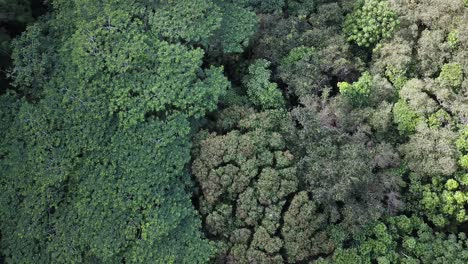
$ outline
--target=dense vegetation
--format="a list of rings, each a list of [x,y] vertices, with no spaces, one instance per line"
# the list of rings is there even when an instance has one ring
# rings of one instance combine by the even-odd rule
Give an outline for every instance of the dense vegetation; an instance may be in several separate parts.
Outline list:
[[[39,6],[35,1],[0,1],[1,10],[13,10],[0,16],[0,47],[2,51],[0,103],[0,262],[11,263],[428,263],[468,263],[468,109],[468,2],[464,0],[422,0],[418,1],[374,0],[50,0]]]

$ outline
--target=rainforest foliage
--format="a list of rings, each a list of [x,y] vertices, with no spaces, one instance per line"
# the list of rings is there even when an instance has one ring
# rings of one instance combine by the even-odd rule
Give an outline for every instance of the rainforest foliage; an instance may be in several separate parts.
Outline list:
[[[50,0],[38,5],[35,1],[0,1],[0,47],[2,51],[0,102],[0,262],[11,263],[347,263],[455,263],[468,263],[468,35],[468,4],[466,0],[334,0]]]

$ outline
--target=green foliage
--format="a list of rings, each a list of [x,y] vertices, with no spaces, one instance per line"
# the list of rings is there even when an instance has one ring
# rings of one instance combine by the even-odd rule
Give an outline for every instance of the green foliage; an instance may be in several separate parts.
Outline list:
[[[317,0],[288,0],[287,3],[287,9],[292,15],[299,16],[306,16],[308,15],[313,11],[317,4]]]
[[[445,179],[441,177],[433,177],[429,180],[414,174],[410,178],[411,182],[410,189],[410,199],[414,200],[409,202],[416,209],[423,214],[427,216],[429,220],[433,222],[436,226],[441,227],[454,223],[462,223],[467,221],[468,219],[465,208],[468,203],[468,186],[463,181],[463,175],[457,175],[453,178]]]
[[[361,59],[352,56],[349,44],[341,33],[344,13],[346,12],[345,3],[341,4],[327,2],[319,3],[312,1],[287,1],[288,17],[284,17],[280,14],[262,15],[261,25],[256,42],[253,46],[254,58],[264,58],[279,66],[280,77],[289,83],[291,90],[301,97],[301,90],[316,92],[320,92],[331,84],[331,79],[346,80],[353,78],[363,65]],[[316,54],[312,57],[306,57],[291,68],[281,65],[283,60],[293,49],[300,47],[315,48]],[[304,15],[297,15],[290,9],[293,4],[298,10],[294,10]],[[308,83],[313,83],[312,87],[308,87]],[[300,90],[299,85],[305,88]],[[319,71],[315,72],[316,67]]]
[[[468,10],[461,0],[401,1],[375,0],[157,0],[48,0],[48,12],[12,43],[12,89],[0,96],[0,262],[12,263],[212,263],[468,263],[468,242],[463,232],[468,219],[468,82],[465,77],[468,69]],[[6,51],[0,67],[6,68],[11,40],[1,27],[21,26],[37,14],[25,0],[0,2],[2,10],[12,11],[0,16],[0,47]]]
[[[401,100],[395,104],[393,110],[394,117],[394,122],[398,125],[398,129],[402,135],[406,135],[411,134],[415,131],[418,124],[422,119],[417,113],[410,109],[409,105],[404,101]]]
[[[229,128],[227,133],[218,134],[214,132],[203,131],[198,134],[194,152],[195,159],[192,165],[192,171],[200,185],[201,193],[199,197],[200,211],[205,220],[205,230],[223,244],[223,251],[219,261],[223,262],[231,260],[236,262],[245,263],[255,260],[259,262],[272,261],[276,263],[285,263],[284,255],[291,262],[303,260],[322,253],[328,253],[332,248],[323,229],[326,223],[326,217],[320,214],[314,201],[310,200],[306,192],[297,193],[299,186],[299,180],[296,173],[296,159],[289,149],[283,134],[288,131],[290,121],[284,110],[270,110],[266,112],[254,113],[250,110],[237,106],[222,111],[219,117],[220,123],[216,123],[214,129],[224,131]],[[279,253],[285,249],[285,255]]]
[[[14,66],[11,74],[14,80],[11,84],[26,94],[32,97],[36,98],[40,96],[42,87],[47,81],[54,63],[52,56],[52,52],[54,48],[54,43],[51,38],[52,34],[48,36],[44,33],[48,30],[44,23],[36,23],[36,24],[29,26],[20,38],[15,39],[12,43],[13,52],[11,56],[13,61]]]
[[[442,81],[440,76],[439,78],[439,82],[429,79],[424,80],[412,79],[406,82],[404,86],[399,90],[400,99],[394,106],[393,110],[394,116],[394,121],[398,126],[401,135],[409,135],[415,132],[418,124],[425,124],[432,128],[438,128],[443,127],[448,128],[457,126],[458,118],[452,114],[454,113],[449,114],[450,108],[446,102],[449,102],[446,98],[455,94],[453,90],[449,87],[441,89],[439,86]],[[444,102],[444,104],[440,106],[440,102]]]
[[[183,112],[190,116],[201,117],[205,110],[210,110],[216,107],[217,100],[210,100],[220,96],[228,85],[227,80],[223,77],[221,68],[200,69],[204,53],[202,49],[194,49],[178,44],[170,44],[164,41],[152,38],[152,35],[144,31],[143,24],[137,21],[131,21],[131,17],[123,13],[115,11],[109,14],[112,23],[109,30],[102,30],[100,23],[107,22],[98,20],[77,31],[73,39],[76,48],[72,53],[74,63],[81,66],[80,69],[86,77],[96,75],[96,82],[100,81],[113,86],[109,109],[114,113],[117,113],[123,125],[132,125],[144,120],[146,114],[150,112],[161,112],[169,116],[173,112]],[[115,39],[120,40],[121,46],[109,49]],[[105,80],[102,76],[102,72],[115,77],[110,80]],[[120,28],[119,32],[111,27]],[[147,53],[141,53],[144,49]]]
[[[36,88],[41,91],[32,103],[25,100],[16,102],[9,96],[2,96],[2,104],[13,105],[14,113],[2,107],[2,118],[8,126],[3,132],[0,146],[2,175],[0,182],[2,253],[8,263],[205,263],[215,253],[212,244],[205,240],[200,232],[201,222],[193,208],[186,190],[191,184],[185,167],[190,159],[190,119],[200,117],[207,111],[213,110],[229,84],[220,67],[202,68],[204,51],[177,43],[168,43],[152,30],[159,30],[157,25],[145,24],[160,6],[146,7],[135,1],[82,1],[54,1],[54,13],[32,27],[15,42],[15,62],[14,75],[19,86],[26,91]],[[198,31],[199,36],[187,34],[181,29],[176,38],[197,41],[211,37],[207,31]],[[169,6],[162,6],[160,12]]]
[[[0,97],[0,123],[2,124],[2,128],[0,131],[0,138],[2,139],[0,142],[0,161],[8,154],[7,150],[8,144],[11,144],[10,138],[8,136],[10,126],[11,128],[15,123],[15,119],[18,111],[21,104],[21,101],[17,99],[17,95],[13,92],[10,91]],[[4,172],[7,168],[0,167]],[[6,165],[0,162],[0,165]]]
[[[284,238],[284,245],[286,253],[288,257],[288,262],[291,263],[297,262],[322,253],[330,253],[334,246],[332,242],[327,240],[327,233],[323,230],[327,224],[327,220],[325,215],[318,213],[318,206],[313,200],[309,199],[307,192],[302,191],[295,195],[288,209],[284,215],[284,224],[282,230],[282,234]]]
[[[399,91],[406,83],[411,75],[413,66],[413,48],[411,42],[400,37],[395,37],[379,44],[373,51],[373,63],[372,67],[374,70],[374,74],[384,75]]]
[[[399,91],[399,100],[393,107],[394,120],[402,136],[409,136],[409,140],[403,141],[399,149],[409,176],[405,200],[408,210],[428,220],[440,230],[454,231],[467,221],[466,212],[466,170],[463,166],[465,153],[458,148],[456,143],[463,133],[461,132],[466,122],[466,102],[460,96],[464,81],[464,66],[459,57],[463,48],[463,31],[459,25],[463,21],[464,11],[459,1],[438,1],[438,3],[418,3],[415,9],[408,3],[401,3],[394,5],[408,24],[405,28],[398,32],[394,39],[385,44],[380,57],[378,68],[393,66],[404,74],[409,80],[404,82]],[[417,36],[404,35],[412,29],[419,28]],[[405,56],[393,56],[388,53],[392,50]]]
[[[447,37],[447,41],[450,47],[453,49],[457,48],[459,44],[459,34],[457,30],[454,30],[450,31]]]
[[[459,160],[459,164],[463,169],[468,170],[468,125],[466,125],[461,129],[460,130],[460,134],[456,141],[456,146],[458,150],[461,154]]]
[[[427,120],[428,126],[432,128],[437,128],[441,127],[446,124],[450,124],[454,123],[454,122],[450,114],[444,110],[442,109],[440,109],[440,110],[433,114],[429,116],[429,117]]]
[[[236,0],[235,2],[255,9],[257,12],[262,13],[269,13],[277,11],[281,11],[285,4],[285,0]]]
[[[455,89],[459,88],[461,85],[463,81],[463,72],[460,64],[456,63],[451,63],[447,64],[444,64],[442,67],[441,72],[438,78],[442,85],[446,85]]]
[[[201,240],[197,230],[199,223],[183,188],[187,179],[173,180],[183,175],[183,168],[189,158],[188,151],[187,122],[182,119],[150,122],[136,126],[129,130],[118,130],[109,135],[108,123],[87,116],[91,127],[81,126],[74,128],[73,121],[77,118],[75,114],[68,114],[60,109],[50,109],[49,105],[58,106],[49,96],[44,103],[35,107],[23,104],[18,116],[19,127],[13,127],[9,135],[18,135],[15,144],[6,149],[9,158],[1,162],[6,168],[2,184],[9,183],[8,187],[2,187],[2,211],[6,212],[2,217],[2,247],[8,261],[15,262],[31,261],[60,263],[100,261],[107,262],[118,262],[124,259],[132,264],[151,261],[163,263],[178,261],[187,263],[195,259],[203,262],[212,254],[212,248]],[[20,192],[25,199],[18,199],[14,192]],[[76,131],[68,136],[60,131]],[[84,151],[83,158],[76,157]],[[179,243],[182,237],[185,244]],[[85,130],[79,134],[77,129]]]
[[[412,171],[420,175],[435,176],[443,175],[444,176],[449,176],[456,172],[457,168],[457,151],[455,147],[456,133],[446,128],[431,129],[424,125],[422,125],[417,127],[417,133],[410,136],[410,140],[399,148],[405,157],[409,167]]]
[[[385,75],[392,83],[397,89],[401,89],[406,83],[408,81],[406,76],[405,75],[404,71],[397,69],[394,67],[388,66],[385,72]]]
[[[459,236],[451,235],[447,236],[443,234],[435,232],[421,219],[416,217],[399,216],[388,218],[381,222],[378,222],[369,226],[359,235],[355,237],[351,244],[351,248],[339,248],[330,259],[318,261],[318,263],[389,263],[455,263],[459,264],[468,262],[468,251],[466,247],[468,242],[464,233],[457,234]]]
[[[271,64],[269,61],[262,59],[261,60],[257,60],[252,64],[248,67],[249,73],[244,81],[244,83],[247,88],[247,93],[249,97],[253,104],[262,108],[266,109],[275,108],[279,108],[283,107],[285,103],[281,92],[278,88],[276,83],[270,81],[271,72],[268,68]]]
[[[418,50],[417,59],[418,60],[417,69],[419,74],[428,77],[433,76],[438,73],[444,63],[449,60],[450,54],[450,49],[447,43],[445,43],[446,33],[441,30],[423,30],[418,41],[419,46]]]
[[[267,14],[262,16],[262,20],[255,40],[255,45],[252,45],[252,50],[255,58],[263,58],[269,60],[275,65],[279,63],[283,57],[287,55],[290,50],[298,45],[299,36],[297,31],[295,28],[297,22],[294,18],[288,19],[284,18],[281,14]]]
[[[347,82],[339,82],[338,87],[341,94],[347,99],[355,106],[360,107],[367,105],[369,97],[372,91],[373,85],[373,78],[368,72],[364,72],[358,81],[351,84]]]
[[[281,64],[285,66],[286,67],[290,66],[299,61],[305,58],[313,56],[315,53],[315,49],[310,47],[307,47],[301,46],[291,50],[287,57],[283,59]]]
[[[465,209],[468,201],[468,190],[466,184],[465,173],[459,170],[458,164],[463,168],[459,158],[463,158],[463,153],[458,153],[456,146],[457,134],[445,128],[436,127],[430,128],[423,126],[419,126],[416,134],[412,135],[409,142],[401,146],[401,151],[411,171],[409,189],[408,202],[414,210],[425,216],[437,226],[442,227],[455,223],[462,223],[468,220]],[[457,142],[460,142],[460,136]]]
[[[221,27],[222,15],[222,11],[220,7],[214,4],[212,0],[164,0],[157,3],[155,7],[155,12],[150,17],[150,24],[152,27],[152,32],[159,35],[172,42],[177,42],[181,40],[191,43],[201,43],[206,45],[209,39],[213,34],[217,30]]]
[[[468,155],[464,155],[460,157],[459,162],[460,166],[465,169],[468,169]]]
[[[468,127],[466,124],[460,131],[460,135],[456,142],[456,145],[459,150],[464,153],[468,152]]]
[[[238,90],[243,89],[240,87],[230,87],[221,99],[222,104],[227,105],[225,106],[242,105],[250,105],[251,103],[247,97],[247,96],[240,94],[242,92]]]
[[[225,53],[241,53],[249,44],[250,39],[256,31],[258,26],[258,19],[255,13],[244,8],[243,8],[235,3],[227,3],[223,5],[223,18],[220,32],[218,33],[221,40],[221,44],[222,48]]]
[[[287,83],[293,92],[300,97],[316,93],[320,90],[323,77],[321,75],[320,62],[317,51],[312,47],[301,46],[291,50],[289,54],[282,61],[279,69],[281,78]]]
[[[395,12],[391,9],[387,0],[361,0],[355,10],[347,16],[344,27],[344,31],[347,36],[347,40],[354,42],[359,46],[369,47],[374,45],[380,41],[381,39],[390,38],[398,25],[399,21]]]

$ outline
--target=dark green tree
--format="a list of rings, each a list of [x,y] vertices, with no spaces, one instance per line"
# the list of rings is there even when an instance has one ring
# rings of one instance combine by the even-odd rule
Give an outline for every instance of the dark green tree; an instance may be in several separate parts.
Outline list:
[[[467,263],[468,243],[464,234],[468,219],[468,9],[464,0],[431,0],[432,1],[342,0],[52,0],[47,2],[50,12],[33,23],[29,17],[37,12],[26,1],[0,1],[0,48],[5,49],[2,72],[10,74],[12,85],[0,92],[0,263]],[[31,23],[21,37],[11,41],[1,30],[9,25]],[[10,53],[13,68],[3,71]]]
[[[204,239],[199,231],[201,224],[190,202],[190,195],[185,191],[191,184],[185,167],[190,158],[190,120],[204,115],[206,111],[213,110],[229,84],[220,67],[202,67],[204,50],[180,44],[179,40],[198,42],[210,38],[217,28],[209,26],[193,35],[174,25],[173,36],[167,36],[157,23],[149,22],[155,13],[168,8],[164,3],[156,5],[148,1],[57,1],[52,2],[54,9],[51,15],[30,28],[15,44],[15,74],[17,83],[24,91],[37,95],[34,101],[20,100],[9,95],[2,98],[2,104],[11,108],[2,107],[2,118],[8,126],[3,129],[0,162],[2,173],[0,182],[1,212],[1,249],[8,263],[68,263],[72,262],[137,263],[204,263],[215,253],[212,245]],[[170,5],[179,11],[182,5]]]
[[[3,94],[7,88],[10,88],[10,79],[9,73],[12,61],[11,60],[12,50],[11,43],[14,38],[23,31],[26,26],[34,21],[33,12],[31,7],[33,1],[29,0],[17,0],[13,1],[3,0],[0,3],[0,94]]]
[[[237,2],[241,3],[245,6],[247,7],[254,8],[257,12],[262,13],[281,12],[283,7],[285,6],[285,0],[239,0],[235,2]]]
[[[301,46],[291,50],[289,54],[282,60],[279,69],[281,78],[296,95],[300,97],[318,93],[328,81],[326,77],[323,76],[320,65],[320,59],[317,51],[312,47],[307,47]]]
[[[183,41],[194,44],[199,43],[206,45],[209,43],[209,39],[213,36],[214,32],[221,27],[222,17],[222,9],[211,0],[164,0],[162,1],[156,1],[156,4],[148,4],[156,9],[150,17],[150,21],[152,32],[161,36],[165,39],[175,42]]]
[[[264,109],[279,108],[283,107],[285,103],[281,92],[278,88],[277,84],[270,81],[271,72],[268,68],[271,63],[266,60],[258,60],[248,67],[249,72],[244,81],[244,85],[246,86],[247,90],[247,94],[252,103],[257,106]]]
[[[214,42],[220,46],[223,53],[234,54],[242,53],[245,48],[249,46],[251,38],[256,32],[258,27],[258,19],[255,13],[242,5],[239,1],[227,0],[215,0],[222,9],[223,14],[222,19],[221,28],[215,35]]]

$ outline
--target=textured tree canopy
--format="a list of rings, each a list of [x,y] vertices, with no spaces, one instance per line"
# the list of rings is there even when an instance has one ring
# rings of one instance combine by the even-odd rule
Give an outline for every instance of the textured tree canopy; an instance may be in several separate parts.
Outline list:
[[[364,229],[362,233],[352,243],[358,246],[347,249],[337,249],[331,259],[319,260],[318,263],[370,263],[374,262],[379,263],[455,263],[459,264],[468,262],[468,257],[467,240],[466,236],[463,232],[457,236],[452,234],[448,236],[437,232],[433,232],[430,227],[419,218],[415,217],[398,216],[386,219],[384,222],[378,222]]]
[[[110,263],[313,264],[468,263],[468,1],[462,0],[123,0],[20,0],[0,2],[0,263]]]
[[[297,159],[288,148],[288,143],[283,134],[289,130],[291,121],[283,110],[272,110],[255,114],[254,110],[235,107],[221,111],[219,119],[231,121],[227,123],[216,123],[214,129],[219,131],[228,130],[226,134],[219,135],[215,132],[201,131],[197,137],[194,153],[195,159],[192,166],[192,170],[201,189],[200,202],[200,211],[204,220],[206,230],[210,235],[219,238],[222,255],[218,256],[218,261],[240,263],[263,263],[268,262],[279,263],[300,261],[317,255],[331,252],[333,246],[324,231],[327,221],[326,216],[318,212],[318,206],[300,186],[301,181],[297,173]]]
[[[189,118],[202,116],[206,111],[214,109],[218,99],[229,85],[222,72],[222,67],[202,68],[204,50],[174,42],[181,38],[199,40],[208,38],[216,28],[209,26],[191,36],[174,28],[170,32],[172,37],[153,33],[161,27],[150,18],[166,8],[139,1],[82,1],[76,2],[54,1],[54,18],[34,24],[15,43],[15,67],[13,72],[22,90],[34,97],[33,101],[15,99],[14,94],[2,96],[2,103],[11,107],[2,108],[2,117],[9,125],[3,132],[1,165],[2,169],[2,248],[7,261],[43,263],[56,262],[132,262],[187,263],[207,261],[213,249],[198,230],[200,223],[185,190],[190,184],[185,167],[190,158]]]

